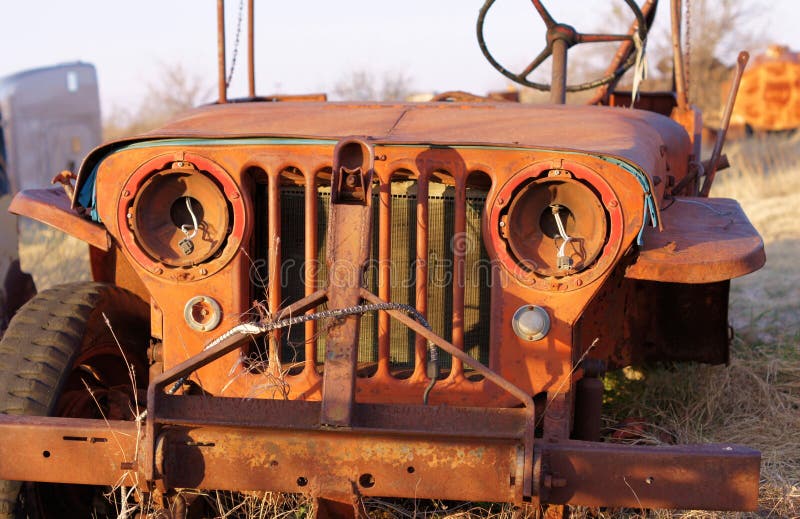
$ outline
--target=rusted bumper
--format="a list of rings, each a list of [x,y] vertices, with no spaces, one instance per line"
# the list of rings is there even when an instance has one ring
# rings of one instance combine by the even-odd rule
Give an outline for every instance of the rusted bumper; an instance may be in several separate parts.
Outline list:
[[[161,421],[171,423],[159,429],[154,452],[146,453],[145,429],[129,422],[77,419],[0,416],[0,479],[108,485],[119,484],[184,488],[301,492],[322,497],[377,496],[519,502],[529,499],[533,502],[595,506],[735,510],[754,509],[757,505],[760,456],[758,451],[731,445],[675,446],[634,446],[574,441],[534,442],[533,463],[526,463],[524,437],[528,416],[524,409],[493,409],[355,404],[352,428],[327,428],[319,425],[320,403],[228,399],[193,396],[169,396],[160,404]],[[147,481],[146,461],[152,459],[154,480]],[[531,486],[525,487],[526,466],[532,466]]]

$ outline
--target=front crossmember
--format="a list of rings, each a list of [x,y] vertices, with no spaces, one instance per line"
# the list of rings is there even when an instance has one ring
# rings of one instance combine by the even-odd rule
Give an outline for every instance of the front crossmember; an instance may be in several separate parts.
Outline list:
[[[535,440],[530,487],[525,488],[525,434],[528,417],[525,409],[501,409],[355,404],[352,427],[345,429],[319,426],[320,402],[233,399],[202,396],[163,396],[158,403],[158,421],[171,424],[161,428],[155,442],[148,442],[143,429],[132,422],[0,415],[0,475],[1,479],[85,484],[138,486],[143,490],[178,488],[298,492],[339,501],[362,496],[376,496],[564,504],[623,507],[738,510],[753,509],[757,506],[760,454],[755,450],[731,445],[671,446],[634,446],[565,440],[554,442]],[[153,479],[148,479],[146,459],[153,459]],[[154,452],[143,452],[151,444]]]

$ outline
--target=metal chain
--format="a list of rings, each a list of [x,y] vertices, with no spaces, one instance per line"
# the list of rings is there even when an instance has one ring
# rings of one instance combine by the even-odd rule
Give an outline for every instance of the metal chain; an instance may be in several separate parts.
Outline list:
[[[398,310],[406,312],[428,330],[433,330],[424,316],[413,306],[397,303],[375,303],[358,305],[337,309],[326,310],[272,321],[262,321],[244,324],[233,328],[209,343],[203,350],[208,350],[238,334],[249,336],[261,335],[276,330],[311,321],[315,321],[332,318],[337,319],[353,315],[376,311]],[[435,345],[429,342],[429,361],[438,364],[438,351]],[[185,382],[185,378],[181,377],[167,390],[167,394],[174,394]],[[423,401],[427,404],[428,396],[436,381],[437,377],[431,377],[431,381],[425,391]]]
[[[374,311],[399,310],[407,313],[428,330],[432,329],[426,319],[417,309],[412,306],[398,303],[377,303],[371,304],[356,305],[339,309],[326,310],[310,314],[306,314],[274,321],[270,321],[255,323],[264,333],[274,330],[307,322],[321,320],[331,318],[338,319],[352,315],[361,314]]]
[[[243,12],[244,0],[240,0],[236,35],[235,37],[234,48],[232,53],[231,64],[228,76],[226,80],[226,88],[230,86],[234,72],[238,55],[238,52],[240,40],[241,28],[243,16]]]
[[[330,318],[339,319],[343,317],[375,311],[398,310],[406,312],[428,330],[432,330],[430,325],[422,314],[413,306],[397,303],[376,303],[370,304],[357,305],[340,309],[327,310],[265,323],[257,323],[264,329],[264,333],[277,329],[302,323]],[[432,343],[428,341],[428,368],[427,373],[430,380],[423,393],[423,404],[428,405],[429,396],[439,376],[438,353],[437,347]]]

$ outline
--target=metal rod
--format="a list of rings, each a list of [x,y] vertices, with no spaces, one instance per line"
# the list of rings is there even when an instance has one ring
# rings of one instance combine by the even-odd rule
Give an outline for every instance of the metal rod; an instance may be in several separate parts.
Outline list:
[[[254,50],[254,0],[248,0],[248,71],[249,93],[249,97],[255,97],[255,79]]]
[[[416,291],[415,306],[422,315],[427,318],[428,297],[428,260],[429,204],[428,196],[429,190],[429,171],[423,170],[419,172],[417,188],[416,275]],[[417,333],[415,341],[415,376],[422,376],[425,372],[427,345],[427,341],[423,334]]]
[[[391,302],[391,229],[392,225],[391,200],[391,172],[385,172],[380,176],[379,209],[379,233],[378,254],[379,258],[378,273],[378,294],[381,299]],[[382,375],[389,375],[390,366],[391,323],[389,314],[381,311],[378,315],[378,373]]]
[[[282,300],[281,285],[281,207],[280,187],[281,172],[270,171],[268,175],[268,271],[268,311],[275,316],[280,309]],[[276,367],[273,361],[279,357],[279,331],[273,335],[273,340],[269,340],[269,362],[270,368]]]
[[[723,118],[712,153],[709,163],[709,169],[706,173],[706,177],[700,195],[704,197],[708,197],[719,164],[721,152],[726,136],[739,87],[743,73],[749,59],[749,52],[743,51],[738,54],[737,62],[734,72],[731,86],[723,115]]]
[[[556,104],[565,104],[566,100],[566,85],[567,63],[567,52],[568,46],[566,41],[560,38],[556,38],[552,44],[552,69],[551,92],[551,103]]]
[[[465,343],[464,315],[465,310],[466,268],[466,254],[468,245],[466,233],[466,171],[456,175],[455,184],[454,239],[452,243],[454,267],[453,271],[452,334],[452,345],[464,351]],[[450,378],[456,378],[463,376],[463,362],[455,357],[452,361]]]
[[[441,337],[431,330],[427,329],[415,319],[398,310],[386,310],[390,315],[423,338],[426,342],[429,341],[451,355],[454,360],[459,360],[500,388],[518,399],[535,416],[535,408],[532,397],[523,390],[471,357],[466,353]],[[362,299],[374,304],[386,303],[367,289],[362,288],[360,292]]]
[[[218,103],[222,104],[227,103],[226,65],[225,25],[224,0],[217,0],[217,13],[218,45],[218,88],[219,92],[218,99]]]
[[[305,266],[304,271],[305,297],[311,296],[317,288],[318,278],[317,245],[318,233],[317,229],[318,219],[318,211],[317,176],[315,171],[307,169],[306,178],[306,183],[304,191],[305,217],[305,242],[304,246]],[[316,335],[317,327],[315,321],[311,320],[305,323],[305,370],[307,375],[317,377],[316,366],[316,358],[317,342]]]
[[[674,77],[677,99],[677,105],[680,110],[684,110],[688,109],[688,102],[686,82],[684,58],[681,45],[681,26],[682,0],[671,0],[671,19]]]

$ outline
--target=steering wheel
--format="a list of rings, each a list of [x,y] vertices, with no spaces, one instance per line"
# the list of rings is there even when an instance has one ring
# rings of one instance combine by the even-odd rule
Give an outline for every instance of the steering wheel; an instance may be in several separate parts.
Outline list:
[[[624,74],[636,61],[636,52],[631,52],[627,59],[615,70],[602,78],[574,85],[566,85],[566,49],[574,45],[585,43],[628,41],[635,43],[634,34],[639,40],[643,45],[650,27],[643,13],[634,0],[624,0],[626,4],[633,12],[636,18],[636,30],[631,34],[584,34],[577,31],[571,26],[556,22],[541,3],[541,0],[530,0],[547,27],[546,40],[546,47],[520,73],[516,74],[502,66],[488,50],[484,36],[484,23],[487,12],[494,4],[496,0],[486,0],[480,10],[477,22],[477,35],[481,51],[494,68],[514,82],[539,90],[548,91],[552,89],[554,84],[561,83],[560,89],[567,92],[575,92],[595,88],[611,82]],[[554,80],[549,84],[539,83],[528,80],[528,76],[552,54],[554,59],[553,70]]]

